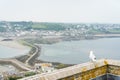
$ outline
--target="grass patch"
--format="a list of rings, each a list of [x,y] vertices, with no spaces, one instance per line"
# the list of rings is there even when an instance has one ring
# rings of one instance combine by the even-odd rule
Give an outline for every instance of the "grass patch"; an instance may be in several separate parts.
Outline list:
[[[17,40],[17,42],[25,46],[27,46],[31,48],[33,47],[32,44],[29,43],[24,40]]]
[[[113,30],[107,30],[111,33],[120,33],[120,29],[111,29]]]
[[[44,29],[48,27],[44,25],[39,23],[34,23],[32,26],[33,29]]]
[[[25,77],[35,75],[37,73],[33,72],[27,72],[26,74],[25,72]]]

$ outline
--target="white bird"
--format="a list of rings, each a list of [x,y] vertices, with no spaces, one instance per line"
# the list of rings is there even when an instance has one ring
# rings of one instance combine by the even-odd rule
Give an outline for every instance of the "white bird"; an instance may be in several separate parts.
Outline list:
[[[96,58],[94,54],[93,55],[93,51],[90,51],[89,56],[90,60],[94,62],[95,60],[96,62]]]

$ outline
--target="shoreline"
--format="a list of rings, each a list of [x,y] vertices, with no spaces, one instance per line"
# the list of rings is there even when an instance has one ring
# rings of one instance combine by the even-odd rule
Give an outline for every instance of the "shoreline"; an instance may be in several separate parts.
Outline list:
[[[22,50],[29,49],[31,49],[27,46],[23,45],[18,42],[14,40],[12,41],[0,41],[0,45],[3,46],[16,49]]]
[[[54,42],[49,44],[49,45],[57,43],[64,41],[77,41],[84,40],[93,40],[97,39],[110,38],[120,38],[120,37],[116,36],[118,37],[114,37],[110,36],[112,37],[95,37],[88,39],[83,38],[85,39],[76,39],[76,38],[73,40],[73,38],[71,39],[64,39],[62,38],[61,40],[57,41]],[[41,59],[35,59],[36,62],[48,62],[50,61],[45,61]],[[40,49],[39,56],[37,56],[37,58],[41,55],[41,51]],[[52,63],[60,63],[62,62],[49,62]],[[39,48],[42,49],[41,46],[38,45]],[[65,63],[61,63],[63,64],[65,64]],[[42,44],[41,42],[40,44]],[[46,44],[47,44],[47,43],[46,42]],[[29,54],[29,53],[28,52],[28,54]],[[71,64],[70,63],[70,65],[71,65]]]
[[[60,62],[49,62],[49,61],[44,61],[44,60],[38,59],[38,57],[41,55],[41,46],[37,46],[38,49],[36,50],[36,49],[33,49],[33,48],[35,48],[35,46],[29,43],[28,43],[28,46],[31,46],[32,47],[32,49],[30,49],[30,51],[26,54],[17,57],[12,57],[16,59],[16,58],[19,58],[19,59],[17,59],[18,60],[22,62],[25,63],[24,61],[28,60],[29,58],[31,59],[27,63],[29,64],[33,64],[31,65],[32,66],[34,65],[34,63],[44,63],[44,62],[51,63],[55,65],[64,64],[64,65],[70,66],[70,65],[74,65],[74,64],[64,64],[64,63],[60,63]],[[69,41],[69,40],[62,40],[62,41]],[[26,46],[24,44],[21,44],[22,46]],[[102,38],[108,38],[108,37],[102,37]],[[76,40],[70,40],[70,41],[76,41]],[[100,37],[95,39],[99,39]],[[20,44],[19,42],[15,42]],[[11,45],[15,47],[15,45]],[[15,41],[12,41],[14,43]],[[31,51],[33,51],[32,54]],[[116,37],[117,39],[118,37]],[[85,41],[86,39],[84,39]],[[91,39],[89,39],[90,41]],[[39,51],[37,51],[39,49]],[[23,61],[21,61],[23,59]],[[10,47],[10,46],[7,46]],[[53,44],[55,44],[53,43]],[[109,37],[110,38],[110,37]],[[83,40],[83,39],[82,39]],[[88,39],[87,39],[88,40]],[[6,42],[6,41],[5,41]],[[59,42],[59,41],[58,41]],[[1,45],[1,44],[0,44]],[[18,48],[18,47],[17,47]],[[21,49],[21,48],[20,49]],[[33,50],[32,50],[33,49]],[[34,51],[33,50],[34,50]],[[36,52],[37,51],[37,52]],[[33,55],[33,56],[32,55]],[[32,57],[31,56],[32,56]],[[30,58],[31,57],[31,58]]]
[[[120,37],[116,36],[118,37],[113,36],[115,37],[109,36],[111,37],[108,36],[106,37],[96,37],[92,39],[80,39],[83,40],[93,40],[100,39],[109,38],[107,39],[114,38],[120,38]],[[44,62],[50,62],[47,60],[43,60],[39,58],[38,62],[43,61]],[[81,41],[79,40],[62,40],[65,41]],[[49,63],[62,63],[60,62],[56,62],[52,61]],[[70,64],[70,65],[74,65],[75,64]],[[63,63],[61,64],[65,64],[67,63]],[[57,44],[59,42],[58,40]],[[51,45],[51,44],[47,44],[50,45]],[[51,43],[53,44],[55,43]],[[69,63],[67,64],[69,65]],[[62,41],[61,40],[61,42],[62,42]],[[39,60],[40,60],[41,61],[39,61]]]

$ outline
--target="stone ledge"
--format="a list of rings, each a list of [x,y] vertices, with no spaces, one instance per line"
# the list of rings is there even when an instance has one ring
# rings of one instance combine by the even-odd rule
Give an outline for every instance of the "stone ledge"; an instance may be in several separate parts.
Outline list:
[[[23,80],[28,80],[30,78],[36,78],[34,79],[39,78],[41,80],[55,80],[70,76],[74,75],[75,74],[82,73],[93,69],[101,67],[107,65],[107,63],[106,65],[107,61],[108,60],[102,59],[100,60],[95,61],[97,62],[89,62],[81,64],[76,65],[69,67],[57,70],[50,73],[42,74],[40,74],[26,78],[20,79]],[[105,62],[106,60],[106,63]]]
[[[102,67],[105,66],[112,65],[116,66],[120,66],[120,61],[115,60],[103,59],[99,59],[101,60],[97,60],[96,62],[89,62],[80,64],[65,68],[54,71],[50,73],[38,74],[34,76],[29,77],[21,79],[19,80],[30,80],[31,78],[31,80],[35,79],[46,80],[55,80],[62,79],[72,76],[74,77],[74,75],[79,74],[81,74],[85,72],[86,74],[88,70],[90,75],[90,76],[87,77],[89,78],[93,77],[91,78],[93,78],[101,74],[102,75],[107,73],[107,67]],[[97,72],[94,70],[99,70]],[[85,77],[86,80],[88,78],[86,77]],[[73,78],[72,80],[74,80]],[[92,74],[93,73],[95,74]],[[80,75],[79,76],[80,78]]]

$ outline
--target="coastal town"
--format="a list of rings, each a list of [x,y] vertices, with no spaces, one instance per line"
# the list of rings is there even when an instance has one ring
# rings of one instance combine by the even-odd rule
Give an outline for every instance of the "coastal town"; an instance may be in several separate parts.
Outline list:
[[[0,59],[0,65],[4,65],[9,67],[10,70],[0,72],[0,80],[9,80],[13,78],[17,79],[33,75],[38,74],[43,74],[51,72],[56,70],[59,69],[73,65],[75,64],[65,64],[57,62],[52,62],[40,60],[39,61],[38,56],[40,56],[41,52],[41,46],[38,44],[52,44],[57,43],[63,41],[71,41],[88,40],[108,37],[106,38],[113,37],[120,37],[120,24],[99,24],[95,23],[91,24],[79,23],[74,24],[72,23],[48,23],[30,22],[21,21],[23,22],[14,22],[0,21],[0,35],[1,39],[0,44],[6,46],[12,46],[15,44],[15,45],[19,43],[25,46],[27,46],[31,48],[29,52],[26,54],[9,58]],[[18,43],[15,43],[16,41]],[[10,44],[14,44],[12,45],[10,45]]]
[[[0,0],[0,80],[120,80],[120,0]]]
[[[24,35],[31,36],[38,36],[42,37],[47,36],[54,36],[52,37],[57,36],[80,36],[85,35],[83,36],[98,34],[119,34],[120,32],[120,25],[118,24],[101,24],[95,23],[91,24],[85,23],[87,24],[83,23],[72,23],[74,24],[70,23],[47,23],[31,22],[24,22],[26,21],[20,22],[13,22],[1,21],[0,24],[0,35],[2,36],[9,37],[13,37],[18,36],[16,37],[22,36],[26,36]]]

